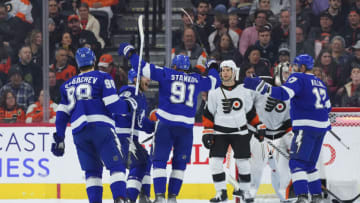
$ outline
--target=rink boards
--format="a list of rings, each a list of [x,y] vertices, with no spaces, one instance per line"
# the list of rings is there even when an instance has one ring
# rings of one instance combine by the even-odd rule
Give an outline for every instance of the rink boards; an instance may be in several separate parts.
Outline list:
[[[1,182],[0,187],[0,199],[25,199],[29,198],[50,199],[56,198],[67,199],[86,199],[84,174],[81,170],[78,162],[75,148],[73,142],[70,128],[68,128],[65,143],[65,155],[59,158],[52,155],[50,149],[52,141],[52,134],[56,129],[51,126],[45,126],[41,127],[29,126],[7,127],[0,127],[0,178]],[[360,131],[360,127],[334,127],[333,131],[339,135],[344,143],[350,146],[350,150],[345,149],[330,133],[326,136],[323,147],[323,162],[325,169],[326,177],[331,180],[338,181],[356,180],[359,184],[360,178],[358,174],[360,167],[360,141],[359,137]],[[184,180],[184,184],[179,196],[179,198],[188,199],[208,199],[216,193],[212,182],[211,175],[208,164],[208,150],[202,146],[201,139],[202,126],[194,126],[194,141],[191,160],[187,167]],[[268,166],[264,173],[261,186],[258,194],[273,195],[274,193],[271,184]],[[104,198],[110,199],[111,195],[108,182],[108,173],[106,170],[103,177],[104,187]],[[140,142],[150,135],[142,134],[140,138]],[[151,145],[151,141],[145,144],[145,148],[150,149]],[[232,192],[232,187],[228,184],[229,192]],[[230,171],[233,171],[233,166],[230,164]]]

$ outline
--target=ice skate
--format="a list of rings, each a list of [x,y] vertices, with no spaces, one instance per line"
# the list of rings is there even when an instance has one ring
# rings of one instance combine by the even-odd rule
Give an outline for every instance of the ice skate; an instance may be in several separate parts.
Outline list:
[[[139,196],[139,203],[152,203],[152,202],[149,197],[142,193],[140,193]]]
[[[113,201],[115,202],[113,203],[126,203],[124,199],[120,197],[119,197]]]
[[[154,203],[166,203],[165,194],[161,193],[162,194],[156,194]]]
[[[311,203],[323,203],[323,199],[321,194],[313,194],[311,198]]]
[[[221,192],[217,192],[215,197],[211,199],[210,198],[210,202],[227,202],[228,197],[227,196],[227,191],[225,190],[221,190]]]
[[[300,194],[302,195],[299,195],[295,203],[309,203],[308,196],[304,194]]]
[[[247,203],[254,203],[254,199],[251,194],[250,191],[245,191],[244,196],[244,201]]]
[[[169,194],[168,197],[167,203],[177,203],[176,196],[175,194]]]
[[[128,198],[126,198],[125,203],[136,203],[136,202],[131,200]]]

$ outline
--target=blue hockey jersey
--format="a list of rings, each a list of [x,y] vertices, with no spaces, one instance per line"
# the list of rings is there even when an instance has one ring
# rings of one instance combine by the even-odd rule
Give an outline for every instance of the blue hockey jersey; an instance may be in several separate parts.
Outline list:
[[[202,91],[208,91],[217,87],[221,84],[218,72],[210,68],[208,76],[202,76],[196,73],[187,73],[164,67],[160,67],[153,64],[146,63],[142,60],[142,75],[151,79],[159,82],[159,105],[156,114],[160,120],[169,124],[174,125],[188,127],[193,127],[195,120],[195,116],[197,104],[197,96]],[[132,67],[137,71],[139,57],[137,54],[133,54],[130,59]]]
[[[137,104],[137,108],[135,116],[135,120],[134,135],[138,136],[139,132],[137,131],[143,131],[147,133],[152,133],[154,130],[155,126],[155,122],[149,120],[147,116],[146,115],[147,104],[145,94],[140,91],[139,91],[137,96],[135,96],[135,87],[133,86],[123,86],[119,91],[119,95],[121,99],[127,99],[130,97],[134,98]],[[128,115],[119,115],[116,120],[116,133],[121,136],[130,136],[132,117],[133,113]]]
[[[331,111],[331,105],[327,91],[326,85],[318,78],[312,74],[297,73],[293,73],[288,79],[285,84],[279,87],[272,87],[272,90],[270,96],[277,99],[284,100],[291,99],[290,108],[290,116],[292,121],[292,125],[294,130],[304,129],[308,129],[322,131],[326,131],[331,129],[330,122],[327,114]]]
[[[63,84],[60,89],[62,99],[57,109],[56,116],[56,128],[58,136],[65,136],[65,131],[67,123],[70,121],[73,133],[79,132],[83,127],[90,123],[94,123],[100,126],[109,126],[115,129],[115,123],[112,116],[114,114],[128,114],[129,112],[127,103],[119,98],[113,79],[109,74],[101,71],[89,71],[91,72],[82,73],[70,79]]]

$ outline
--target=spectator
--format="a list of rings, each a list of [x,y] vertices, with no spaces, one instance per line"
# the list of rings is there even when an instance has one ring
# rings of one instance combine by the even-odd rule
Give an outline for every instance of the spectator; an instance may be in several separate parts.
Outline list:
[[[25,121],[25,115],[24,110],[17,106],[16,99],[14,93],[10,90],[6,90],[1,94],[0,103],[0,123],[14,123],[18,122],[21,123]]]
[[[330,46],[331,54],[334,60],[340,68],[341,67],[345,67],[348,62],[350,59],[350,55],[349,53],[345,51],[345,42],[344,38],[338,35],[331,39]]]
[[[60,34],[61,33],[65,30],[66,24],[66,19],[64,15],[60,12],[60,6],[57,0],[49,0],[49,18],[50,18],[54,21],[56,28],[56,32]]]
[[[340,33],[340,32],[344,26],[346,19],[347,12],[346,10],[342,8],[342,0],[328,0],[329,6],[327,10],[326,11],[332,16],[333,20],[333,27],[336,32]]]
[[[275,63],[277,59],[278,49],[274,44],[271,39],[271,26],[267,24],[268,25],[263,26],[258,32],[258,38],[259,40],[255,43],[255,47],[260,50],[261,54],[261,58],[263,58],[269,60],[271,64],[271,67]]]
[[[32,62],[32,55],[30,46],[24,45],[19,51],[19,55],[18,53],[19,60],[18,67],[20,68],[23,75],[22,76],[23,80],[32,86],[35,92],[35,96],[39,95],[40,91],[42,88],[42,70],[40,66]]]
[[[348,15],[348,23],[345,23],[345,19],[343,22],[342,20],[342,24],[346,24],[344,28],[342,29],[341,36],[344,37],[346,45],[346,48],[348,48],[355,44],[359,39],[360,41],[360,14],[358,10],[354,9],[350,11],[350,12]],[[337,0],[333,0],[331,1],[335,1]]]
[[[57,46],[58,47],[65,48],[63,49],[67,50],[68,60],[69,58],[69,63],[73,65],[76,65],[75,60],[75,55],[74,55],[76,50],[72,44],[72,38],[70,32],[64,32],[62,35],[61,40]]]
[[[314,44],[315,48],[315,53],[319,53],[322,48],[328,48],[328,45],[330,41],[333,37],[337,35],[337,34],[332,27],[333,23],[333,19],[331,15],[326,11],[322,13],[321,12],[319,21],[320,23],[320,27],[311,27],[309,34],[307,38],[310,42]]]
[[[314,49],[314,45],[311,43],[305,40],[304,32],[302,27],[296,27],[296,55],[305,54],[305,53],[310,55],[310,56],[314,57],[315,54]]]
[[[43,110],[44,94],[42,89],[38,98],[39,99],[35,103],[30,105],[27,110],[26,114],[26,118],[25,122],[28,123],[38,123],[43,121],[43,114],[44,114]],[[49,114],[50,112],[49,119],[49,123],[55,123],[56,117],[56,112],[57,104],[50,100],[49,103]]]
[[[290,23],[290,14],[289,10],[281,10],[280,15],[280,24],[276,25],[272,31],[272,35],[271,37],[273,40],[273,42],[277,48],[282,43],[289,43],[289,39]]]
[[[23,21],[28,23],[31,24],[33,23],[33,18],[31,13],[32,9],[32,5],[30,1],[14,0],[10,0],[5,3],[9,9],[8,12],[11,17],[17,17]]]
[[[11,66],[11,59],[6,48],[4,44],[0,43],[0,87],[7,82],[7,78],[8,72]]]
[[[97,40],[93,32],[87,30],[83,30],[81,29],[80,20],[78,16],[74,14],[68,17],[68,27],[70,30],[72,42],[72,44],[75,50],[79,49],[78,48],[86,46],[90,48],[94,51],[96,56],[99,56],[101,51],[101,45]]]
[[[341,89],[341,91],[338,91],[339,102],[338,106],[343,107],[360,107],[360,66],[354,66],[351,70],[351,76],[350,74],[351,81],[344,85]]]
[[[198,28],[197,28],[200,38],[199,40],[206,39],[200,42],[203,42],[206,49],[209,54],[210,52],[210,47],[207,40],[210,34],[211,33],[215,30],[212,26],[214,21],[214,17],[213,16],[209,14],[210,6],[209,8],[210,3],[206,0],[199,0],[196,7],[195,23]]]
[[[249,46],[253,45],[258,39],[258,30],[260,30],[260,28],[266,24],[267,20],[267,15],[265,11],[262,11],[260,10],[255,12],[255,25],[251,27],[249,27],[244,30],[240,39],[239,46],[239,50],[242,55],[244,55]]]
[[[278,64],[281,63],[286,62],[290,62],[290,51],[288,47],[288,44],[284,43],[280,45],[278,51]]]
[[[242,33],[242,29],[239,26],[239,18],[236,12],[231,12],[233,13],[229,13],[229,29],[237,33],[240,39]]]
[[[200,45],[196,43],[196,37],[194,29],[190,28],[185,28],[182,40],[182,44],[180,46],[173,48],[171,54],[172,54],[172,58],[181,53],[189,56],[191,64],[191,67],[195,70],[199,70],[200,72],[204,72],[205,70],[205,64],[207,56],[206,53]]]
[[[15,95],[18,106],[19,107],[21,108],[25,111],[30,104],[34,103],[34,100],[35,96],[33,88],[27,83],[23,81],[22,76],[23,75],[20,68],[16,66],[12,66],[10,70],[9,71],[9,76],[10,82],[9,82],[3,86],[0,90],[0,95],[2,95],[5,91],[9,90],[13,92]]]
[[[42,33],[40,30],[34,29],[29,34],[29,35],[25,41],[25,45],[26,43],[31,49],[32,61],[33,63],[39,65],[41,68],[42,64]]]
[[[327,86],[328,92],[331,102],[335,104],[335,98],[336,92],[339,86],[338,86],[340,81],[339,80],[341,74],[340,69],[337,65],[333,59],[331,55],[331,51],[327,49],[323,49],[320,53],[315,63],[315,66],[321,68],[323,73],[323,81]]]
[[[301,0],[296,0],[296,24],[298,27],[302,27],[304,33],[306,36],[310,28],[312,16],[311,9],[306,7],[305,1]]]
[[[82,3],[87,3],[90,8],[90,11],[102,11],[106,13],[107,13],[108,19],[108,32],[106,33],[110,33],[109,30],[111,22],[112,16],[113,18],[113,13],[111,7],[119,3],[119,0],[105,0],[107,1],[101,0],[81,0]]]
[[[58,48],[55,54],[55,63],[50,66],[50,69],[53,69],[56,73],[56,79],[59,84],[61,84],[77,74],[76,69],[77,68],[69,64],[68,63],[68,59],[67,50],[63,48]]]
[[[54,69],[49,69],[49,87],[50,99],[57,104],[59,104],[61,99],[60,88],[61,84],[57,82],[56,77],[56,73]]]
[[[98,65],[99,70],[109,73],[113,78],[114,79],[115,79],[116,73],[116,67],[113,61],[113,59],[112,55],[108,54],[104,54],[100,57]]]
[[[261,10],[266,12],[268,22],[275,26],[279,23],[279,19],[278,15],[274,15],[273,11],[271,9],[270,4],[270,0],[258,0],[258,6],[257,10]],[[249,15],[246,20],[246,25],[244,26],[248,27],[253,26],[255,17],[254,13],[253,13]],[[255,1],[253,4],[254,5]]]
[[[360,39],[354,46],[353,44],[351,51],[352,51],[352,55],[350,57],[341,74],[340,84],[343,85],[349,82],[350,82],[350,78],[351,70],[353,67],[360,67]]]
[[[310,8],[311,6],[312,12],[314,15],[318,15],[322,12],[326,10],[328,7],[329,9],[329,2],[326,0],[312,0],[307,2],[309,2],[309,4]]]
[[[80,17],[81,27],[83,30],[87,30],[93,32],[97,40],[101,45],[101,49],[105,47],[105,42],[100,36],[100,26],[99,22],[94,16],[89,13],[89,7],[87,3],[81,3],[79,8],[78,9],[79,15]]]
[[[253,65],[249,63],[245,63],[241,66],[240,70],[240,74],[239,72],[240,76],[240,83],[243,83],[244,78],[247,77],[253,77],[254,74],[255,76],[255,69],[254,65]]]
[[[217,13],[215,16],[214,22],[213,24],[216,30],[210,34],[208,39],[210,47],[210,50],[212,53],[215,49],[215,44],[218,44],[219,39],[220,41],[220,36],[225,33],[228,33],[232,40],[233,46],[236,48],[238,48],[239,38],[238,34],[229,28],[229,19],[227,15],[228,14]]]
[[[232,40],[229,34],[229,33],[226,32],[222,34],[216,45],[216,50],[215,48],[214,52],[218,52],[213,54],[215,55],[218,55],[220,61],[227,60],[233,60],[239,68],[242,62],[242,57],[237,48],[234,47]]]
[[[269,4],[269,7],[271,11],[272,11],[274,15],[279,15],[281,10],[284,9],[289,9],[290,7],[290,1],[288,0],[270,0],[267,2],[261,2],[264,4]],[[261,1],[259,0],[254,0],[249,13],[250,15],[256,12],[256,10],[260,8]]]
[[[267,60],[261,59],[261,53],[259,49],[253,45],[248,48],[244,56],[244,63],[241,67],[249,65],[249,66],[253,66],[255,70],[255,74],[259,76],[270,76],[270,62]]]

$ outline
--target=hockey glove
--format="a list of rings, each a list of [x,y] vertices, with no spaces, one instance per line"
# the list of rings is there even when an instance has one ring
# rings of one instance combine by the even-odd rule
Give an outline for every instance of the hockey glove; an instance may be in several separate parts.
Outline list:
[[[263,79],[262,81],[259,77],[249,78],[251,77],[246,77],[244,80],[244,86],[245,88],[253,90],[258,92],[263,95],[270,95],[271,93],[271,86],[267,84],[266,83]]]
[[[131,97],[128,97],[124,99],[128,104],[129,108],[129,112],[132,112],[137,109],[137,103],[135,99]]]
[[[258,125],[257,126],[257,133],[256,131],[255,136],[259,141],[259,142],[263,142],[264,140],[265,135],[266,131],[266,125],[264,124],[260,124]]]
[[[64,155],[64,147],[65,149],[64,137],[62,137],[58,136],[56,132],[54,134],[53,132],[54,143],[52,143],[51,150],[54,155],[59,157]]]
[[[119,56],[125,56],[128,60],[131,56],[135,51],[135,50],[134,46],[128,43],[122,43],[119,45],[118,52]]]
[[[203,132],[202,140],[203,144],[205,147],[205,148],[210,149],[210,148],[214,143],[214,130],[212,129],[204,129]]]
[[[210,69],[214,68],[214,69],[218,70],[219,65],[215,62],[217,61],[213,59],[211,59],[207,61],[206,64],[206,69],[210,70]]]

